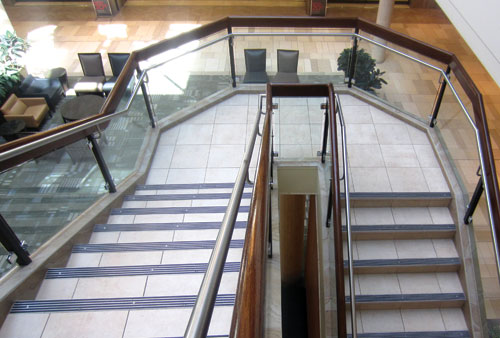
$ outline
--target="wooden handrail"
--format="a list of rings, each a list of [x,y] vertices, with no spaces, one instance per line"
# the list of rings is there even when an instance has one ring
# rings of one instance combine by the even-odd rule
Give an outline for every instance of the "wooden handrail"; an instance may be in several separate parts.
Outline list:
[[[269,224],[270,190],[271,150],[272,103],[271,92],[269,83],[266,101],[266,116],[263,128],[261,149],[251,206],[250,207],[242,258],[241,270],[239,277],[234,310],[231,324],[230,337],[263,338],[264,318],[266,262],[267,254],[267,233]]]

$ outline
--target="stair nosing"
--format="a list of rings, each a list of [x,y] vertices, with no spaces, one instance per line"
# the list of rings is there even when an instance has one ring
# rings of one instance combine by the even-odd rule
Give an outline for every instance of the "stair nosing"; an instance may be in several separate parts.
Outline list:
[[[115,208],[111,210],[110,215],[139,215],[162,214],[193,214],[216,213],[225,213],[227,208],[226,206],[209,206],[207,207],[177,207],[145,208]],[[248,206],[240,206],[238,212],[248,212],[250,207]]]
[[[441,265],[460,265],[460,261],[459,257],[450,257],[448,258],[416,258],[394,259],[379,259],[363,260],[355,259],[353,262],[355,267],[372,267],[395,266],[417,266],[434,265],[432,266]],[[344,264],[345,268],[348,264],[348,261],[344,259]]]
[[[388,294],[372,295],[374,294],[366,295],[356,295],[355,300],[356,304],[381,303],[392,303],[415,302],[424,302],[429,303],[447,301],[466,301],[465,295],[462,291],[462,293],[429,293],[407,294]],[[350,296],[346,296],[345,299],[347,303],[350,303]]]
[[[172,223],[130,223],[108,224],[96,224],[93,230],[94,232],[133,231],[145,231],[168,230],[192,230],[215,229],[219,229],[222,222],[186,222],[182,223],[178,222]],[[247,221],[236,221],[234,228],[246,228]]]
[[[200,193],[202,194],[170,194],[148,195],[129,195],[125,196],[124,201],[157,201],[180,200],[201,200],[226,199],[230,199],[232,194],[230,193],[210,193],[206,194]],[[252,193],[242,193],[242,199],[248,199],[252,197]]]

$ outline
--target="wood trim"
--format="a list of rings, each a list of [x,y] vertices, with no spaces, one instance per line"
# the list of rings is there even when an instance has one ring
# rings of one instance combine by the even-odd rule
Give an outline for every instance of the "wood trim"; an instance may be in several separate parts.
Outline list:
[[[265,298],[267,247],[268,225],[269,216],[270,198],[270,190],[269,186],[271,165],[271,133],[272,99],[268,84],[266,115],[263,130],[262,142],[259,163],[252,201],[250,208],[242,260],[230,333],[230,337],[247,338],[258,338],[263,337],[265,310],[264,312]]]

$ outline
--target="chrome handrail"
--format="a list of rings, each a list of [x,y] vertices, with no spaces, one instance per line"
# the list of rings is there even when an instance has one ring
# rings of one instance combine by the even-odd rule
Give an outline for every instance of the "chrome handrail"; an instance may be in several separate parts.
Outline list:
[[[244,158],[239,170],[229,203],[220,228],[201,286],[184,335],[185,338],[202,338],[206,337],[214,305],[222,276],[223,270],[227,255],[244,188],[247,175],[251,160],[260,122],[262,97],[259,101],[259,107],[252,132]]]
[[[345,206],[346,227],[347,237],[347,251],[348,255],[349,277],[350,300],[351,316],[351,326],[352,338],[357,338],[357,324],[356,320],[355,297],[354,269],[352,250],[351,220],[350,203],[349,178],[348,171],[347,141],[345,123],[340,101],[339,95],[335,94],[335,101],[337,108],[337,113],[339,117],[339,122],[341,127],[342,143],[342,153],[344,176]]]

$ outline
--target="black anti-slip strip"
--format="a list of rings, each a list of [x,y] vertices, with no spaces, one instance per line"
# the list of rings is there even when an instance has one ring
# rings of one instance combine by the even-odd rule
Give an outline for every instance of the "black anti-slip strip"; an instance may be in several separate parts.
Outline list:
[[[358,333],[357,336],[361,338],[470,338],[470,335],[468,331],[425,331],[423,332],[394,332],[372,333]],[[353,336],[348,333],[347,337],[351,338]]]
[[[130,231],[146,231],[169,230],[192,230],[215,229],[219,229],[221,225],[221,222],[189,222],[187,223],[148,223],[126,224],[96,224],[93,231],[96,232],[107,232]],[[247,223],[246,221],[236,221],[235,224],[235,228],[245,228]]]
[[[148,195],[129,195],[125,196],[124,201],[158,201],[181,200],[200,200],[209,199],[207,200],[216,199],[230,199],[232,193],[209,193],[205,194],[170,194]],[[250,193],[243,193],[242,198],[246,199],[251,198],[252,194]]]
[[[350,199],[447,199],[451,198],[451,192],[350,192]],[[341,198],[345,198],[345,194],[341,192]]]
[[[225,213],[227,208],[226,206],[210,206],[206,207],[175,207],[153,208],[120,208],[112,209],[110,215],[137,215],[160,214],[192,214],[215,213]],[[249,206],[240,206],[239,212],[249,212]]]
[[[105,298],[91,299],[46,300],[32,301],[18,301],[13,304],[10,313],[25,313],[48,312],[88,311],[111,310],[131,310],[142,309],[165,308],[170,308],[193,307],[197,298],[196,294],[191,296],[174,296],[152,297]],[[217,296],[215,306],[234,306],[235,294],[222,294]]]
[[[168,184],[146,185],[137,185],[135,190],[168,190],[189,189],[220,189],[233,188],[235,183],[197,183],[195,184]],[[253,185],[245,184],[245,188],[253,187]]]
[[[391,224],[387,225],[352,225],[350,229],[354,232],[375,232],[392,231],[397,232],[420,231],[431,232],[448,231],[452,231],[456,230],[456,226],[453,224]],[[346,226],[342,226],[342,231],[346,231]]]
[[[447,266],[456,266],[460,265],[460,261],[458,257],[454,257],[450,258],[422,258],[400,259],[384,259],[362,260],[354,260],[354,267],[373,267],[396,266],[423,266],[427,265],[440,266],[442,265]],[[343,266],[348,267],[348,261],[346,259]]]
[[[371,295],[356,295],[355,300],[356,303],[367,303],[390,302],[430,302],[453,301],[465,301],[465,295],[462,293],[430,293],[428,294],[393,294]],[[350,295],[345,297],[347,303],[350,303]]]
[[[148,265],[128,266],[91,267],[69,268],[60,268],[48,269],[45,278],[47,279],[70,278],[82,278],[103,277],[126,276],[149,275],[180,274],[194,274],[205,273],[207,269],[208,263],[192,263],[189,264]],[[240,268],[240,262],[226,262],[224,268],[224,272],[239,272]]]
[[[162,242],[149,242],[127,243],[116,243],[94,244],[80,244],[74,246],[72,252],[75,253],[86,253],[109,252],[134,251],[153,251],[176,250],[212,249],[213,249],[216,241],[210,240],[208,241],[184,241]],[[230,248],[242,248],[245,240],[232,240],[230,243]]]

